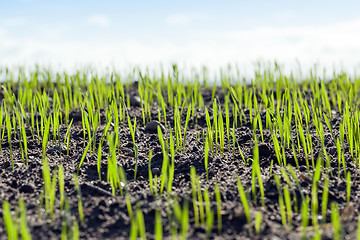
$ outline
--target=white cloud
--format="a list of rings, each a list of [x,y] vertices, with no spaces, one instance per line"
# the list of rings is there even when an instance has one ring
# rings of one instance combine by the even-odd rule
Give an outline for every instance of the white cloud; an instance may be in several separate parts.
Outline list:
[[[194,22],[201,21],[208,19],[208,16],[198,13],[200,14],[174,14],[169,16],[165,19],[165,23],[168,25],[181,26],[185,26],[189,25]]]
[[[104,15],[98,14],[97,15],[93,15],[88,18],[88,22],[92,25],[98,26],[101,27],[108,27],[111,23],[110,18]]]
[[[8,18],[4,18],[0,20],[1,24],[2,25],[8,27],[15,27],[22,26],[26,24],[26,19],[25,19],[22,17],[6,17]]]
[[[60,24],[62,25],[52,26],[47,25],[39,27],[41,28],[39,32],[41,37],[46,39],[55,40],[59,40],[66,35],[66,33],[70,28],[71,27],[64,25],[66,24]]]
[[[338,66],[341,64],[351,71],[360,63],[360,19],[352,21],[328,25],[307,27],[288,27],[284,28],[274,27],[227,31],[219,29],[207,30],[193,32],[190,37],[184,33],[181,41],[177,41],[180,34],[176,38],[164,40],[161,35],[150,36],[151,40],[135,38],[130,35],[125,39],[115,35],[108,39],[94,37],[85,41],[75,40],[71,38],[61,38],[61,41],[53,41],[58,38],[57,31],[40,31],[40,36],[30,35],[22,38],[14,37],[4,28],[0,29],[0,64],[33,63],[37,62],[44,63],[62,64],[62,66],[70,67],[81,64],[92,63],[102,67],[110,64],[126,67],[130,65],[146,65],[153,66],[160,63],[168,64],[173,62],[198,67],[205,64],[212,70],[217,70],[228,63],[237,63],[251,74],[254,67],[253,62],[259,59],[270,60],[276,59],[290,68],[296,68],[296,60],[297,58],[305,69],[311,67],[314,63],[319,62],[325,67],[332,68],[334,63]]]

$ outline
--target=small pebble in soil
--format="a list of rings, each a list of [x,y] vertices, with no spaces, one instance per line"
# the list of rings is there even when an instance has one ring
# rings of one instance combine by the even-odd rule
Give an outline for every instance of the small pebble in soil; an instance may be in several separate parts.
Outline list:
[[[24,167],[24,164],[22,163],[14,163],[14,166],[20,168]]]
[[[159,177],[160,173],[160,169],[156,167],[151,170],[153,175],[158,175]]]
[[[56,146],[52,148],[51,148],[46,151],[46,153],[51,154],[49,153],[53,153],[57,151],[62,153],[65,154],[67,153],[67,148],[64,146],[62,146],[58,147],[60,146]]]
[[[130,96],[130,105],[134,107],[141,107],[141,100],[139,96]]]
[[[163,133],[165,131],[165,127],[159,122],[155,120],[150,122],[146,125],[145,130],[146,132],[155,133],[157,133],[157,127],[159,126]]]

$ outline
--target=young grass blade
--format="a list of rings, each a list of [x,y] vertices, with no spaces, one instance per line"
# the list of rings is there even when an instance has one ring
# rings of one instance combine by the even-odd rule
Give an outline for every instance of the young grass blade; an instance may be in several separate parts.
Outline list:
[[[67,155],[69,155],[69,147],[70,133],[70,129],[72,125],[73,121],[73,119],[72,119],[69,125],[65,135],[64,146],[66,143],[67,151]]]
[[[12,144],[11,137],[12,131],[12,127],[10,119],[10,114],[8,113],[7,112],[5,107],[5,113],[6,117],[5,118],[7,130],[8,140],[9,145],[10,149],[10,156],[12,168],[14,170],[13,154],[12,149]]]
[[[222,221],[221,204],[221,196],[219,188],[219,186],[216,182],[215,187],[215,194],[217,209],[217,216],[218,228],[218,232],[219,234],[222,230]]]
[[[143,240],[147,239],[146,238],[146,232],[144,218],[142,211],[138,206],[136,213],[136,219],[139,231],[140,238]]]
[[[23,240],[30,240],[32,239],[30,231],[28,227],[27,220],[26,209],[24,201],[21,199],[19,199],[19,203],[20,217],[20,230],[21,236]]]
[[[81,194],[81,190],[78,182],[78,178],[76,174],[74,174],[74,179],[75,189],[77,190],[78,196],[78,209],[79,217],[82,223],[83,222],[84,222],[83,205],[82,206]]]
[[[99,180],[101,181],[101,168],[102,152],[102,145],[101,140],[98,147],[97,160],[97,168]]]
[[[212,230],[214,219],[214,214],[212,210],[211,211],[210,200],[208,189],[205,189],[204,192],[204,197],[206,213],[206,235],[209,237]]]
[[[328,206],[328,194],[329,190],[328,188],[329,184],[329,180],[328,177],[326,177],[324,182],[323,191],[321,207],[322,207],[322,219],[324,224],[326,221],[326,213]]]
[[[152,155],[152,151],[149,152],[148,168],[149,182],[150,187],[150,191],[153,195],[153,177],[151,167],[151,161]]]
[[[190,176],[192,191],[192,198],[194,213],[195,222],[195,226],[198,226],[199,224],[199,211],[197,203],[196,185],[196,171],[194,166],[191,166],[190,172]]]
[[[337,203],[332,203],[331,206],[331,221],[333,229],[334,232],[333,237],[335,240],[339,240],[342,239],[340,234],[341,234],[342,227],[340,217],[338,205]]]
[[[190,119],[191,109],[191,102],[188,107],[186,119],[185,124],[184,130],[183,145],[183,151],[185,151],[186,138],[186,134],[189,120]]]
[[[241,201],[244,209],[246,219],[249,224],[251,223],[250,212],[248,201],[242,184],[239,177],[237,175],[237,180],[238,190],[240,198]]]
[[[188,229],[189,223],[189,216],[188,203],[186,200],[183,207],[183,209],[181,221],[181,234],[180,239],[182,240],[186,240],[187,238]]]
[[[86,157],[86,155],[91,145],[91,139],[88,143],[87,147],[85,149],[81,159],[78,167],[77,174],[79,174],[79,171],[82,164]]]
[[[256,200],[255,193],[255,175],[257,178],[260,190],[262,207],[263,206],[265,206],[264,197],[264,190],[261,173],[259,161],[259,152],[257,143],[256,142],[254,147],[253,154],[253,174],[252,185],[254,200]]]
[[[4,201],[3,204],[3,215],[4,223],[7,235],[9,240],[17,240],[18,238],[18,233],[16,225],[11,215],[11,211],[9,203],[6,201]]]
[[[206,137],[204,149],[204,162],[206,174],[206,178],[207,182],[209,180],[208,177],[208,163],[209,147],[209,139],[210,138]]]
[[[80,239],[79,226],[77,221],[75,220],[73,224],[72,234],[73,240],[78,240]]]
[[[42,157],[44,161],[46,154],[46,147],[48,140],[49,133],[50,127],[50,119],[48,119],[43,121],[47,121],[46,122],[43,138],[42,147],[43,152]]]
[[[346,181],[347,197],[347,203],[348,205],[350,201],[351,189],[351,173],[349,172],[348,171],[346,177]]]
[[[256,234],[258,234],[259,235],[261,231],[262,215],[262,214],[259,210],[257,213],[256,211],[255,220],[255,228]]]
[[[157,127],[158,131],[158,135],[160,143],[162,147],[163,156],[163,160],[161,173],[161,177],[160,194],[162,194],[164,187],[168,177],[168,168],[169,164],[168,153],[166,149],[167,148],[167,144],[165,144],[162,132],[160,126]]]
[[[155,240],[162,240],[163,238],[163,231],[162,226],[161,215],[160,211],[157,210],[155,213]]]
[[[62,165],[59,166],[58,175],[59,186],[60,200],[60,209],[62,210],[64,206],[65,196],[64,192],[65,194],[64,187],[65,189],[64,174],[64,169]]]

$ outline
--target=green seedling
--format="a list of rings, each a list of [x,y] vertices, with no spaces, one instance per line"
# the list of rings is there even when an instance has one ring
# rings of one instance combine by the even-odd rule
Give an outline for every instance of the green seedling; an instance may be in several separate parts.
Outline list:
[[[149,153],[148,160],[149,158],[148,165],[148,170],[149,180],[150,190],[153,195],[153,177],[151,167],[151,161],[152,155],[152,151],[150,151]]]
[[[75,220],[73,224],[72,234],[73,240],[79,240],[80,238],[80,234],[79,229],[78,222]]]
[[[161,213],[158,211],[156,211],[155,214],[155,239],[158,240],[159,240],[163,239],[163,231],[161,217]]]
[[[101,181],[101,169],[102,153],[102,143],[100,142],[98,147],[97,160],[97,168],[99,180]]]
[[[265,206],[264,195],[264,190],[261,173],[259,161],[259,152],[257,143],[255,143],[255,146],[253,152],[253,161],[252,180],[252,188],[253,198],[256,203],[256,199],[255,180],[255,175],[256,177],[259,185],[261,197],[261,202],[262,206]]]
[[[91,149],[91,140],[90,140],[87,145],[82,156],[78,167],[77,173],[78,175],[82,164],[86,157],[87,153],[89,149],[90,147]]]
[[[65,188],[64,173],[64,169],[62,165],[60,165],[58,171],[58,176],[60,199],[60,209],[62,210],[64,206],[65,200]]]
[[[280,214],[282,222],[283,228],[286,229],[287,229],[286,211],[286,210],[284,202],[284,199],[282,195],[279,195],[279,206]]]
[[[211,211],[210,200],[209,193],[207,189],[205,189],[204,192],[204,197],[206,213],[206,233],[208,237],[209,237],[212,230],[214,219],[214,214],[212,210]]]
[[[324,224],[326,221],[326,213],[328,206],[328,201],[329,185],[329,181],[328,177],[326,177],[324,182],[323,191],[321,207],[322,207],[321,212],[322,210],[322,218]]]
[[[160,127],[158,125],[158,135],[160,144],[162,148],[163,156],[163,160],[161,174],[160,179],[161,183],[160,188],[160,195],[161,193],[162,195],[165,184],[168,179],[168,173],[169,162],[167,148],[166,150],[167,145],[164,140],[162,132]],[[172,180],[169,179],[171,182]]]
[[[76,174],[75,173],[73,177],[74,179],[75,189],[76,189],[78,196],[78,211],[79,217],[81,222],[84,222],[83,205],[82,206],[81,194],[81,190],[78,182],[78,178]]]
[[[292,214],[291,198],[290,193],[288,187],[289,186],[284,186],[284,193],[285,207],[286,207],[287,219],[288,225],[291,229],[292,222],[292,218],[293,212]]]
[[[4,201],[3,204],[3,215],[4,223],[7,235],[9,240],[17,240],[18,238],[18,230],[16,226],[15,221],[12,216],[11,213],[11,211],[9,203],[6,201]]]
[[[184,139],[183,143],[183,147],[182,150],[185,151],[186,138],[186,134],[188,125],[190,119],[191,113],[191,103],[188,107],[186,118],[185,123],[184,131],[184,135],[183,139]]]
[[[49,119],[47,120],[46,121],[45,128],[43,136],[42,151],[43,149],[42,154],[43,152],[42,156],[42,159],[45,160],[46,154],[46,148],[48,140],[49,133],[50,127],[50,119]]]
[[[24,240],[30,240],[32,239],[30,231],[28,227],[27,220],[26,209],[24,201],[21,199],[20,198],[18,202],[19,206],[20,216],[19,222],[20,220],[20,230],[21,238]]]
[[[262,217],[262,213],[260,212],[256,212],[255,219],[255,228],[256,234],[258,234],[259,235],[261,231]]]
[[[13,159],[12,144],[11,137],[12,131],[12,127],[10,119],[10,115],[6,112],[6,108],[5,111],[5,116],[7,132],[8,137],[8,141],[10,149],[10,156],[12,168],[14,171],[14,163]]]
[[[218,232],[219,234],[222,230],[222,221],[221,204],[221,196],[219,188],[219,185],[217,184],[215,184],[215,194],[217,209],[217,218],[218,228]]]
[[[194,166],[192,166],[190,170],[190,176],[192,192],[192,199],[194,212],[195,224],[197,227],[199,224],[199,210],[198,206],[196,202],[197,202],[196,182],[196,171]]]
[[[341,222],[340,217],[338,206],[336,203],[332,203],[331,206],[331,221],[334,233],[333,234],[333,238],[336,240],[340,240],[341,238],[341,234],[342,226]]]
[[[45,209],[47,214],[50,215],[51,219],[53,219],[54,207],[56,190],[57,176],[57,171],[54,172],[52,177],[51,179],[51,174],[49,164],[47,160],[43,160],[42,172],[44,184],[44,189],[43,187],[45,202]]]
[[[346,179],[346,184],[347,193],[346,195],[347,203],[348,205],[350,201],[351,191],[351,176],[350,172],[347,172]]]
[[[237,177],[238,192],[239,192],[240,199],[242,203],[244,210],[247,222],[250,224],[251,222],[250,214],[250,210],[247,198],[242,184],[239,177]]]
[[[65,135],[64,145],[66,145],[67,151],[67,155],[69,155],[69,149],[70,133],[70,129],[72,125],[73,121],[73,119],[72,119],[69,125]]]
[[[204,162],[206,174],[206,178],[207,182],[209,180],[208,177],[208,166],[209,150],[209,141],[208,136],[205,141],[204,152]]]

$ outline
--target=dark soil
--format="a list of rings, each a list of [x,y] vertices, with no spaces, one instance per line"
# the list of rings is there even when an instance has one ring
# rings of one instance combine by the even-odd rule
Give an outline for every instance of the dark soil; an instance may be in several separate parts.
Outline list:
[[[172,199],[177,198],[182,207],[185,202],[189,202],[189,230],[187,235],[189,239],[206,239],[205,227],[201,225],[195,227],[190,178],[190,166],[196,167],[196,173],[200,175],[201,187],[209,190],[212,209],[215,215],[213,228],[209,239],[301,239],[301,214],[293,214],[292,229],[283,229],[278,201],[279,194],[274,179],[274,174],[281,175],[269,129],[264,131],[264,141],[261,142],[260,131],[255,132],[259,143],[260,164],[265,193],[265,206],[261,206],[259,185],[255,184],[257,200],[253,198],[250,205],[252,220],[258,210],[263,214],[260,235],[255,235],[254,222],[248,224],[245,217],[244,210],[239,197],[237,185],[237,175],[241,180],[247,192],[252,196],[252,156],[254,145],[252,126],[249,122],[249,110],[244,109],[245,119],[235,130],[236,137],[247,162],[243,161],[238,149],[234,151],[226,141],[224,153],[209,157],[209,180],[206,179],[202,133],[206,129],[205,110],[199,111],[197,122],[190,120],[186,141],[186,150],[175,154],[175,173],[172,192],[173,197],[168,197],[165,192],[160,198],[150,192],[148,170],[148,153],[152,151],[151,169],[155,172],[161,170],[163,157],[157,134],[146,132],[141,114],[141,107],[134,106],[129,109],[130,116],[137,119],[136,142],[139,151],[138,170],[134,182],[135,157],[130,132],[126,122],[121,123],[120,130],[121,145],[116,159],[119,166],[124,168],[128,182],[127,189],[133,210],[138,206],[144,214],[147,238],[154,238],[155,211],[161,210],[164,238],[171,238],[170,221],[173,217],[171,210]],[[60,211],[59,192],[56,196],[53,221],[47,216],[41,203],[41,193],[43,188],[42,165],[42,145],[37,138],[28,137],[28,167],[22,162],[18,139],[13,139],[13,156],[16,167],[12,171],[9,146],[6,133],[0,157],[0,204],[6,199],[15,211],[19,198],[24,199],[27,209],[28,223],[33,239],[59,239],[63,224],[64,212]],[[103,180],[99,182],[97,168],[97,149],[95,154],[88,152],[79,172],[79,181],[84,212],[84,220],[80,225],[80,238],[85,239],[129,239],[131,224],[125,198],[117,191],[116,196],[112,196],[111,185],[106,181],[108,154],[108,146],[103,144],[102,151],[101,176]],[[353,163],[348,149],[344,149],[347,171],[351,172],[352,185],[350,203],[346,203],[346,183],[342,169],[338,178],[338,167],[336,146],[329,130],[324,128],[326,149],[331,159],[331,167],[325,171],[333,172],[329,182],[329,201],[338,203],[346,239],[356,239],[358,209],[360,205],[359,176],[358,166]],[[69,155],[50,141],[47,147],[47,156],[51,169],[55,170],[59,165],[63,165],[65,172],[65,191],[71,214],[69,222],[79,218],[78,209],[78,198],[73,179],[88,140],[83,138],[81,115],[80,110],[72,110],[69,117],[72,121]],[[285,152],[288,164],[293,165],[302,189],[297,188],[294,179],[290,177],[293,184],[290,192],[296,195],[298,210],[301,205],[301,192],[311,199],[312,171],[307,172],[304,153],[296,155],[300,166],[296,168],[292,151],[289,147]],[[217,225],[216,203],[214,191],[215,182],[219,184],[221,193],[222,231],[218,232]],[[324,239],[333,238],[329,211],[324,222],[319,216],[320,230]],[[311,131],[316,161],[320,148],[320,141],[317,137],[315,131]],[[165,139],[169,139],[169,129],[173,123],[173,109],[167,108],[167,117],[170,124],[165,131]],[[341,118],[335,111],[332,120],[334,135],[338,135],[338,126]],[[211,90],[204,89],[203,96],[205,102],[211,110]],[[1,210],[0,215],[0,239],[7,239]],[[324,173],[322,175],[318,185],[319,202],[323,193]],[[105,124],[105,111],[102,111],[102,125],[98,133],[99,140]],[[314,230],[310,225],[306,230],[308,238],[313,236]],[[223,103],[223,95],[219,88],[215,96]],[[67,126],[61,125],[61,140],[65,135]],[[157,119],[157,108],[153,107],[152,118]],[[265,112],[261,112],[263,124],[265,127]],[[230,121],[232,126],[233,117],[230,112]],[[297,132],[292,132],[294,139]],[[114,131],[111,125],[109,132]],[[186,117],[183,113],[184,123]]]

